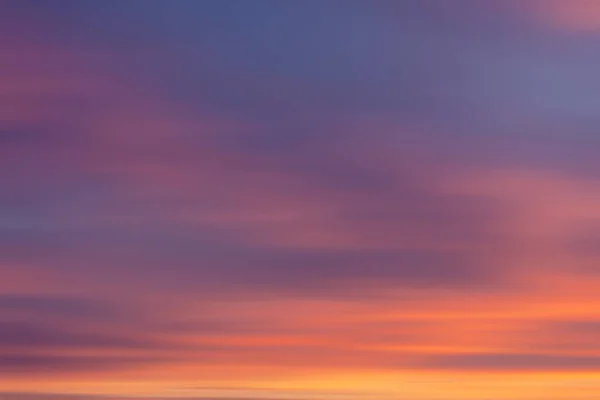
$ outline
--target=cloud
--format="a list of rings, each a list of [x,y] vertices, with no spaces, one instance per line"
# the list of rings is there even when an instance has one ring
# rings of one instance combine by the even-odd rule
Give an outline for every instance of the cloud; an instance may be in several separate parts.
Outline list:
[[[501,352],[502,353],[462,354],[446,355],[436,356],[425,362],[426,367],[448,370],[486,371],[523,372],[527,371],[531,372],[550,371],[596,371],[600,366],[600,357],[592,355],[586,356],[571,355],[537,354]]]
[[[571,1],[567,0],[530,0],[525,2],[524,7],[532,14],[534,18],[552,28],[569,32],[597,32],[600,27],[600,7],[595,1],[583,0],[575,0]]]
[[[463,254],[450,252],[418,251],[379,252],[375,251],[275,251],[271,250],[262,252],[256,251],[241,253],[238,261],[233,260],[224,264],[217,270],[236,285],[258,285],[266,288],[270,286],[277,291],[278,287],[284,290],[320,288],[329,291],[347,288],[354,289],[383,286],[412,286],[453,287],[483,283],[490,278],[487,271],[483,271]]]
[[[120,316],[123,312],[120,308],[114,305],[110,305],[97,300],[79,297],[60,295],[24,294],[0,294],[0,314],[3,312],[16,312],[28,314],[32,314],[37,317],[48,316],[78,318],[88,319],[89,318],[107,318]]]
[[[595,342],[598,286],[595,225],[600,214],[596,177],[598,108],[595,81],[600,64],[592,44],[541,30],[518,18],[509,2],[459,2],[329,2],[233,4],[214,2],[110,2],[98,7],[91,4],[15,5],[18,24],[33,29],[26,37],[20,29],[0,42],[0,50],[7,61],[0,66],[0,274],[0,372],[27,380],[33,376],[76,385],[146,379],[168,388],[178,381],[214,380],[235,383],[258,378],[296,387],[374,385],[372,376],[390,376],[394,387],[405,386],[411,373],[454,381],[458,373],[477,377],[467,383],[490,384],[475,372],[521,376],[528,372],[565,377],[598,369]],[[0,378],[0,386],[22,382]],[[469,392],[474,399],[490,394]],[[420,390],[435,390],[427,381]],[[508,387],[516,381],[502,377]]]
[[[82,395],[72,394],[31,393],[6,393],[0,392],[0,397],[4,400],[61,400],[65,399],[70,400],[111,400],[126,399],[149,400],[189,400],[191,397],[160,397],[156,396],[148,397],[134,396],[136,397],[122,396]],[[207,395],[198,395],[192,398],[199,400],[206,400],[210,399],[221,400],[264,400],[264,397],[243,394],[241,395],[216,395],[212,393]],[[298,391],[298,393],[283,392],[281,399],[290,400],[308,400],[315,399],[320,395],[332,395],[327,393],[311,393],[307,395],[304,391]],[[335,392],[336,397],[345,400],[358,398],[351,393],[344,395],[340,395]],[[277,394],[267,393],[269,398],[277,400]],[[254,390],[259,392],[262,390]]]
[[[95,333],[75,332],[71,329],[47,326],[41,324],[14,322],[0,322],[0,347],[6,349],[15,349],[19,348],[28,349],[40,348],[44,349],[63,348],[83,348],[88,349],[101,348],[124,349],[151,348],[158,345],[147,339],[116,335],[108,333]]]
[[[545,351],[557,351],[569,354],[587,354],[592,355],[597,354],[600,348],[597,338],[600,333],[600,320],[590,318],[577,320],[573,319],[542,321],[537,323],[528,331],[529,339],[526,344],[530,348]]]
[[[139,357],[121,357],[99,356],[92,357],[80,356],[27,355],[8,355],[4,354],[0,356],[0,371],[4,374],[23,374],[31,376],[42,375],[42,376],[55,375],[76,375],[87,372],[110,371],[134,368],[140,368],[148,365],[152,363],[165,363],[165,358]]]

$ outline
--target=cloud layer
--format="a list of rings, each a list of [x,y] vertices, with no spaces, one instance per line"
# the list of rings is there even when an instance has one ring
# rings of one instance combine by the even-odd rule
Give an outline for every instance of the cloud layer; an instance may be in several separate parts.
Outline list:
[[[599,389],[600,351],[598,345],[600,188],[597,157],[599,40],[591,11],[582,11],[583,3],[554,1],[370,1],[243,2],[59,1],[5,1],[0,34],[0,147],[0,392],[32,392],[28,380],[35,378],[37,395],[56,393],[113,396],[244,398],[410,398],[415,400],[492,398],[578,400]]]

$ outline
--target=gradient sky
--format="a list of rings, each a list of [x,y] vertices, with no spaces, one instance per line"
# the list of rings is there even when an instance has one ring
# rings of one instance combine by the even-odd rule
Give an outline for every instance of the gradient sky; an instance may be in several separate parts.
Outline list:
[[[600,0],[0,0],[0,400],[111,400],[151,398],[341,400],[589,400],[600,397]]]

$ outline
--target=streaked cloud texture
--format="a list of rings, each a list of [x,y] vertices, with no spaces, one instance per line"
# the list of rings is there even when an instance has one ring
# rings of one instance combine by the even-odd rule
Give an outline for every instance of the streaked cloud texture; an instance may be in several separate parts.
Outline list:
[[[165,398],[239,399],[588,400],[600,395],[600,59],[600,2],[567,0],[371,0],[252,0],[77,0],[5,0],[0,9],[0,398],[10,400]]]

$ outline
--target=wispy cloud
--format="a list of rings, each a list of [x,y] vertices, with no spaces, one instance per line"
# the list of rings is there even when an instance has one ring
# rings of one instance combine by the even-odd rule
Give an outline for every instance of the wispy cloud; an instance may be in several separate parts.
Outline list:
[[[504,398],[516,399],[587,400],[599,368],[597,339],[600,191],[598,180],[598,70],[600,66],[593,9],[575,1],[415,1],[245,2],[61,1],[7,1],[0,26],[0,151],[0,382],[1,398],[35,398],[30,392],[33,377],[38,392],[160,397],[188,394],[213,398],[408,398],[418,400]]]

